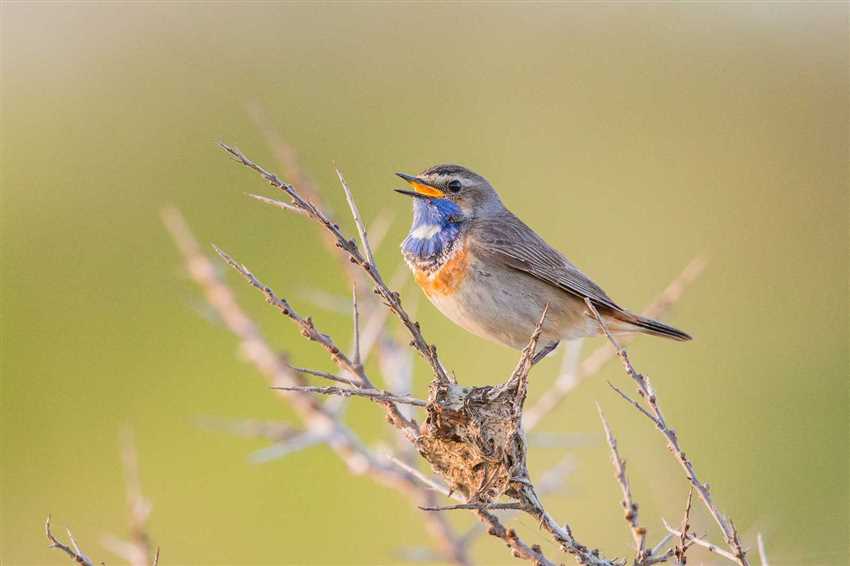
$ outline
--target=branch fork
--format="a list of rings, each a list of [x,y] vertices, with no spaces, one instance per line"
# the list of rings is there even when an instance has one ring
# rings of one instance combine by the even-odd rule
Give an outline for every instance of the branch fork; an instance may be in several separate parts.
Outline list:
[[[222,259],[265,296],[266,301],[299,327],[305,337],[323,347],[342,374],[290,367],[270,348],[232,298],[231,293],[204,258],[179,218],[165,218],[191,268],[203,264],[205,272],[192,272],[225,323],[253,353],[252,361],[270,380],[272,385],[294,403],[306,425],[307,433],[319,424],[327,441],[354,471],[371,473],[380,481],[408,493],[426,513],[426,523],[438,542],[441,557],[460,565],[469,564],[468,547],[471,536],[456,536],[441,511],[469,509],[478,517],[487,533],[504,541],[516,557],[547,566],[558,563],[546,557],[539,546],[526,544],[515,530],[505,527],[495,511],[522,512],[531,515],[559,547],[580,563],[596,566],[620,566],[623,562],[603,557],[599,551],[577,542],[569,526],[556,520],[546,511],[529,476],[523,414],[531,368],[558,345],[553,343],[537,348],[548,305],[510,377],[498,386],[464,387],[442,367],[435,346],[426,340],[419,325],[403,307],[399,294],[386,285],[378,269],[365,225],[343,174],[336,170],[360,240],[348,238],[320,205],[320,195],[307,186],[307,199],[292,186],[251,160],[235,147],[219,144],[238,163],[258,173],[269,185],[287,195],[289,203],[252,195],[262,202],[307,216],[320,227],[324,241],[343,252],[352,284],[365,282],[373,286],[377,301],[396,316],[409,338],[411,347],[427,362],[433,375],[427,401],[406,394],[377,388],[364,367],[368,346],[361,353],[360,318],[356,289],[353,293],[354,340],[350,356],[343,352],[331,336],[320,331],[311,318],[301,316],[293,307],[230,255],[215,247]],[[407,461],[374,453],[340,419],[340,414],[312,400],[315,394],[343,397],[363,397],[383,405],[389,422],[403,434],[446,485],[425,476]],[[673,550],[662,551],[671,534],[651,549],[646,548],[645,530],[637,524],[637,505],[629,502],[627,517],[635,537],[637,566],[647,566],[670,559]],[[552,388],[553,402],[535,406],[531,427],[556,406],[569,389],[564,384]],[[677,299],[689,277],[701,269],[701,264],[679,278],[658,301],[663,309]],[[664,425],[648,380],[642,381],[641,394],[651,405],[643,413]],[[611,355],[609,348],[582,365],[581,378],[595,372]],[[399,405],[425,409],[426,417],[420,426]],[[322,387],[306,384],[303,374],[335,381],[336,385]],[[436,499],[439,493],[461,500],[459,505],[441,506]],[[629,369],[627,354],[615,342],[616,353]],[[623,461],[614,455],[623,466],[622,481],[627,486]]]

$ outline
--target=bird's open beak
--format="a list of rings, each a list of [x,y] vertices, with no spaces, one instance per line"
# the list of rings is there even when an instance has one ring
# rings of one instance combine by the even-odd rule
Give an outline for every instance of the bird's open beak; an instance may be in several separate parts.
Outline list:
[[[445,196],[445,192],[438,188],[430,184],[426,181],[418,177],[398,172],[395,174],[405,181],[413,188],[415,192],[407,191],[396,189],[396,192],[410,196],[438,198]]]

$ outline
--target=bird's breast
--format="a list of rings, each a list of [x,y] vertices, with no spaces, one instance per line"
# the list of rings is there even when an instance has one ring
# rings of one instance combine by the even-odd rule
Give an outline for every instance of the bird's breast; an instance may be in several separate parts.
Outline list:
[[[429,297],[442,296],[450,296],[457,292],[469,273],[469,267],[470,255],[465,245],[461,242],[438,267],[432,270],[424,269],[413,266],[414,275],[417,283]]]

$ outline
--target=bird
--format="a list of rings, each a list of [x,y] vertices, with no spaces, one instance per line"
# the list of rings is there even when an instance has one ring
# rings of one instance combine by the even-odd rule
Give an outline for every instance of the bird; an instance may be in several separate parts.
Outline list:
[[[520,350],[527,345],[545,309],[537,354],[547,355],[561,342],[601,334],[601,327],[584,302],[588,298],[612,335],[637,332],[682,341],[691,340],[690,335],[669,325],[631,312],[620,306],[564,255],[548,244],[531,228],[505,207],[499,195],[487,179],[461,165],[439,163],[415,175],[396,173],[413,190],[395,189],[399,193],[413,198],[413,220],[409,231],[401,245],[402,254],[418,285],[433,305],[450,320],[474,335]]]

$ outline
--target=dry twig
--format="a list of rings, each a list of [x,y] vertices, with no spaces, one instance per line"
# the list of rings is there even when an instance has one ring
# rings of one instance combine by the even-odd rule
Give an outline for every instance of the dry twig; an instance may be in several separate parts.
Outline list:
[[[695,468],[680,446],[676,432],[668,426],[659,406],[656,395],[648,378],[635,370],[630,361],[627,353],[610,332],[592,302],[587,298],[585,302],[589,311],[596,320],[600,328],[614,348],[627,374],[637,384],[638,390],[648,409],[644,409],[635,401],[629,398],[622,391],[616,390],[642,413],[654,423],[656,427],[667,440],[668,447],[684,470],[687,478],[720,528],[736,562],[741,566],[749,566],[745,551],[741,545],[737,531],[731,521],[722,514],[712,499],[708,485],[701,482],[696,474]]]
[[[329,354],[334,362],[342,369],[358,377],[360,386],[365,390],[374,390],[373,384],[360,363],[356,364],[336,345],[331,337],[319,331],[309,317],[303,318],[296,312],[286,300],[277,296],[273,290],[257,279],[247,267],[239,263],[217,246],[213,246],[218,255],[246,279],[254,287],[261,291],[266,296],[266,301],[299,326],[302,335],[312,341],[319,343]],[[415,439],[418,428],[414,422],[400,413],[392,400],[383,400],[388,417],[398,428],[408,434],[411,439]],[[298,385],[274,386],[276,390],[293,391],[302,386]],[[366,393],[362,396],[371,396]]]
[[[762,535],[760,532],[757,535],[757,546],[760,559],[761,566],[769,566],[766,552]]]
[[[273,386],[305,386],[298,372],[288,365],[270,345],[253,322],[238,305],[231,290],[223,281],[210,259],[203,254],[180,214],[172,208],[163,212],[163,219],[183,256],[190,274],[220,318],[239,341],[242,353]],[[407,494],[416,504],[431,505],[434,501],[434,493],[422,486],[417,478],[387,461],[367,448],[353,431],[339,420],[338,416],[317,402],[308,392],[278,390],[285,399],[290,402],[305,425],[305,432],[311,432],[328,444],[355,474],[368,474],[377,481]],[[442,514],[431,514],[426,517],[425,525],[434,538],[443,559],[462,566],[469,563],[468,553]]]
[[[268,182],[288,195],[293,205],[301,209],[336,237],[338,246],[347,253],[354,264],[359,266],[369,275],[386,306],[396,314],[413,338],[411,345],[428,361],[434,375],[429,402],[429,419],[435,416],[431,408],[443,402],[453,403],[457,388],[454,380],[448,376],[436,356],[436,349],[424,340],[419,327],[402,308],[398,294],[391,291],[384,285],[376,266],[363,256],[355,243],[344,236],[337,225],[329,221],[323,212],[301,197],[294,188],[247,158],[235,148],[222,144],[223,148],[242,164],[256,171]],[[592,564],[609,565],[614,563],[598,557],[598,552],[590,550],[575,541],[569,529],[561,526],[545,511],[533,489],[524,468],[525,446],[521,440],[516,453],[522,455],[521,468],[515,464],[511,470],[521,472],[520,476],[510,475],[497,482],[485,471],[482,487],[474,491],[468,485],[465,492],[468,497],[480,494],[483,487],[500,490],[513,483],[522,486],[518,489],[511,488],[523,504],[524,509],[539,519],[543,528],[568,552],[576,555],[578,560]],[[483,403],[504,402],[513,407],[511,414],[510,437],[520,431],[521,409],[526,393],[528,372],[533,364],[540,329],[539,324],[511,378],[502,386],[479,391],[472,390]],[[255,278],[249,270],[225,254],[219,252],[225,260],[265,295],[268,301],[299,324],[307,337],[322,344],[328,351],[335,355],[326,336],[317,333],[311,322],[305,326],[307,320],[292,314],[291,307]],[[434,466],[436,454],[430,451],[421,434],[415,441],[420,451]],[[368,250],[368,242],[365,238],[365,230],[355,205],[350,207],[363,242],[364,248]],[[353,202],[345,184],[344,186],[350,206]],[[370,387],[368,382],[361,378],[361,386]],[[391,419],[397,427],[403,421]],[[346,357],[339,357],[346,366]],[[478,471],[472,475],[478,477]]]
[[[532,431],[543,418],[557,408],[571,391],[582,381],[595,374],[609,361],[616,356],[616,351],[608,344],[602,344],[582,361],[577,368],[568,363],[564,363],[564,369],[552,384],[525,413],[525,430]],[[706,265],[705,259],[699,256],[690,261],[683,270],[651,304],[644,309],[642,314],[651,318],[661,318],[681,297],[688,286],[699,277]],[[575,351],[565,347],[565,357],[573,356],[573,360],[577,361],[577,345]],[[626,345],[638,335],[627,335],[622,338]]]
[[[681,534],[680,539],[680,544],[673,550],[679,564],[685,565],[687,561],[686,553],[691,544],[688,538],[690,527],[690,514],[692,506],[692,501],[693,489],[689,490],[680,530]]]
[[[67,532],[71,546],[66,545],[54,536],[51,529],[51,518],[48,514],[45,524],[45,532],[48,539],[50,548],[57,548],[65,553],[76,563],[85,566],[95,566],[90,558],[83,553],[69,529]]]
[[[635,564],[640,565],[644,564],[645,559],[651,555],[645,550],[647,530],[639,525],[639,510],[637,502],[633,499],[628,479],[626,473],[626,462],[620,455],[616,440],[601,408],[597,402],[597,408],[611,452],[612,462],[615,469],[615,477],[621,489],[623,496],[621,503],[624,510],[624,517],[630,528],[635,545]]]
[[[423,407],[427,405],[425,401],[408,396],[403,396],[395,395],[386,391],[371,389],[356,389],[341,387],[330,386],[326,387],[308,386],[277,386],[271,389],[275,389],[289,391],[297,391],[327,395],[336,395],[345,397],[356,396],[367,398],[377,402],[392,403],[397,403]]]
[[[354,472],[371,474],[382,482],[405,492],[425,511],[472,510],[492,536],[505,540],[515,556],[543,565],[555,564],[538,547],[525,544],[513,529],[506,528],[491,510],[521,511],[538,519],[540,527],[566,552],[573,555],[579,563],[602,566],[618,564],[575,540],[570,527],[557,521],[545,510],[527,471],[522,411],[528,389],[528,373],[542,355],[536,353],[546,309],[509,379],[499,386],[463,388],[444,369],[433,346],[426,341],[418,324],[402,306],[400,296],[386,285],[378,269],[366,228],[352,194],[342,174],[336,170],[361,242],[348,239],[319,203],[320,195],[308,185],[306,199],[293,187],[242,154],[238,149],[220,144],[239,163],[259,173],[264,180],[288,196],[290,203],[254,196],[265,202],[307,216],[321,227],[324,240],[342,251],[359,275],[347,272],[355,288],[359,278],[369,281],[381,302],[397,317],[411,339],[410,345],[427,361],[433,375],[428,401],[409,396],[409,374],[399,392],[378,390],[363,367],[368,350],[383,331],[384,323],[374,308],[361,336],[360,309],[355,289],[352,296],[353,343],[350,355],[344,354],[331,337],[318,330],[310,317],[303,317],[243,265],[216,247],[216,253],[265,296],[266,301],[297,325],[306,338],[319,344],[343,372],[341,377],[327,372],[291,367],[272,351],[251,320],[243,313],[176,213],[166,213],[165,220],[186,260],[190,272],[229,329],[239,338],[245,355],[295,407],[305,424],[303,435],[311,434],[329,443]],[[364,446],[351,429],[341,422],[339,413],[313,401],[312,393],[339,396],[363,396],[384,405],[389,422],[410,442],[448,484],[446,488],[395,456],[383,457]],[[668,536],[651,550],[646,549],[645,531],[641,528],[616,445],[603,417],[627,507],[636,547],[636,563],[643,566],[668,560],[672,551],[662,552]],[[573,384],[594,372],[615,353],[627,362],[624,352],[609,335],[616,349],[597,350],[572,375],[559,380],[551,401],[535,405],[525,428],[531,428],[556,406]],[[472,537],[457,537],[440,512],[426,513],[426,522],[441,549],[441,556],[458,564],[469,563],[467,544]],[[652,307],[662,311],[680,295],[683,287],[702,267],[693,263]],[[421,428],[397,403],[426,407],[429,416]],[[346,386],[315,387],[307,384],[302,375],[314,375]],[[462,499],[459,505],[444,506],[436,503],[437,492]],[[643,412],[653,420],[662,419],[655,406]],[[503,495],[514,501],[495,502]]]
[[[689,544],[693,543],[706,549],[710,552],[716,554],[736,563],[740,563],[739,559],[732,553],[724,550],[716,545],[702,538],[698,537],[692,533],[686,533],[682,531],[674,529],[662,519],[663,524],[670,534],[678,537]]]
[[[338,225],[331,221],[326,214],[309,201],[304,198],[290,185],[249,159],[237,149],[223,143],[219,145],[240,163],[260,174],[270,185],[286,193],[290,198],[293,205],[302,210],[311,218],[318,222],[322,227],[336,239],[336,245],[348,255],[351,262],[360,267],[374,283],[376,292],[382,299],[386,305],[399,319],[411,335],[412,346],[427,360],[439,382],[453,383],[453,381],[441,365],[437,356],[436,347],[428,343],[421,332],[419,324],[411,319],[403,307],[398,293],[389,289],[384,283],[376,266],[364,258],[355,242],[345,237]],[[359,221],[359,211],[355,216],[355,221],[359,223],[358,230],[361,234],[365,234],[365,229]],[[371,255],[371,250],[366,253]]]

